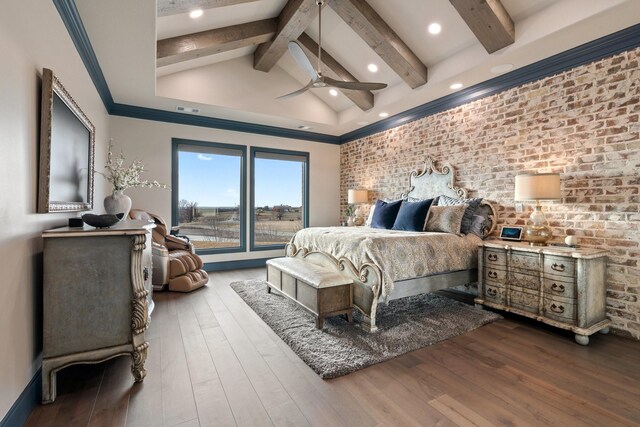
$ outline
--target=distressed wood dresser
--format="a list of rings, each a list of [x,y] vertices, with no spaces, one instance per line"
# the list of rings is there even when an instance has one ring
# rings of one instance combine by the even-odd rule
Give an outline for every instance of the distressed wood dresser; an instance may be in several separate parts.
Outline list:
[[[478,296],[475,300],[476,304],[504,310],[538,320],[547,324],[574,332],[576,342],[583,345],[588,345],[590,335],[598,331],[608,333],[610,321],[605,315],[606,281],[606,269],[607,251],[599,249],[531,246],[518,242],[486,241],[479,245],[479,273]]]
[[[56,397],[56,371],[71,365],[81,363],[97,363],[122,355],[129,355],[132,359],[132,373],[136,382],[142,381],[146,374],[144,367],[148,345],[145,339],[145,333],[153,307],[151,277],[152,268],[151,241],[151,229],[156,225],[143,221],[124,221],[107,229],[96,229],[92,227],[76,228],[67,227],[44,231],[43,288],[43,347],[42,378],[42,403],[52,403]]]

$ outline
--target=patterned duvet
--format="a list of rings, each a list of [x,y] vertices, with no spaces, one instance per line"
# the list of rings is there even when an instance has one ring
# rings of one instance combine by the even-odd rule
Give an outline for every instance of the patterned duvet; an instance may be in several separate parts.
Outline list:
[[[480,237],[470,234],[462,237],[452,234],[429,232],[415,232],[388,230],[365,227],[315,227],[301,230],[294,235],[291,241],[297,248],[305,248],[309,250],[326,252],[337,258],[345,257],[357,266],[367,263],[371,263],[379,267],[383,274],[383,281],[381,295],[384,300],[390,295],[395,281],[403,280],[442,273],[477,268],[478,245],[481,241]]]

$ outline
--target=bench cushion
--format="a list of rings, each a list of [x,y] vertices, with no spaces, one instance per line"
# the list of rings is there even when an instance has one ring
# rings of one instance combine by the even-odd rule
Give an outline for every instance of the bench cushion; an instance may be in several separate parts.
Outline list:
[[[349,284],[353,283],[353,280],[327,268],[308,262],[298,258],[288,257],[282,257],[268,260],[267,264],[287,274],[316,288],[325,288]]]

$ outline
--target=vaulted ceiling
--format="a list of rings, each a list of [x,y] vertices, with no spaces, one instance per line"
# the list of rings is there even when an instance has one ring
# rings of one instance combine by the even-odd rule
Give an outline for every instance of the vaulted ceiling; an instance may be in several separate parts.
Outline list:
[[[340,91],[332,96],[328,88],[312,89],[294,98],[282,99],[277,97],[301,88],[309,82],[309,74],[296,63],[287,49],[288,42],[296,39],[314,65],[317,60],[319,32],[318,7],[315,0],[159,0],[114,0],[108,1],[76,0],[78,9],[115,102],[172,111],[179,107],[198,109],[199,115],[291,128],[309,127],[312,132],[339,135],[382,119],[383,113],[392,115],[451,93],[453,82],[467,87],[637,23],[640,16],[640,1],[631,0],[325,0],[322,12],[322,71],[325,76],[340,80],[387,83],[387,88],[377,91]],[[426,27],[436,22],[443,28],[439,34],[431,34]],[[202,9],[201,17],[191,18],[190,11]],[[376,72],[367,70],[370,63],[378,67]]]

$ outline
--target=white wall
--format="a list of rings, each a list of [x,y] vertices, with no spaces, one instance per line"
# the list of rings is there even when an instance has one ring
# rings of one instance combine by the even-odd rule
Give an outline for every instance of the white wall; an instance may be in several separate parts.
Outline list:
[[[36,372],[40,366],[42,269],[41,256],[42,246],[41,231],[56,226],[66,225],[67,219],[77,214],[36,214],[37,191],[41,73],[43,67],[51,68],[96,127],[97,156],[104,156],[108,130],[108,116],[52,1],[32,0],[3,1],[0,19],[0,123],[0,238],[0,332],[0,420],[4,417]],[[95,200],[103,200],[105,186],[99,181],[95,189]]]
[[[339,225],[340,160],[340,146],[321,143],[190,126],[111,116],[111,134],[117,151],[123,150],[127,160],[140,159],[145,166],[147,179],[153,179],[171,185],[171,148],[172,138],[180,138],[204,141],[304,151],[310,152],[310,226]],[[171,216],[171,191],[154,188],[152,189],[130,189],[125,192],[133,199],[133,206],[159,214],[169,223]],[[259,251],[255,252],[209,255],[203,257],[205,262],[211,262],[270,257],[282,254],[282,250],[277,251]],[[105,159],[98,159],[95,167],[101,172]]]

